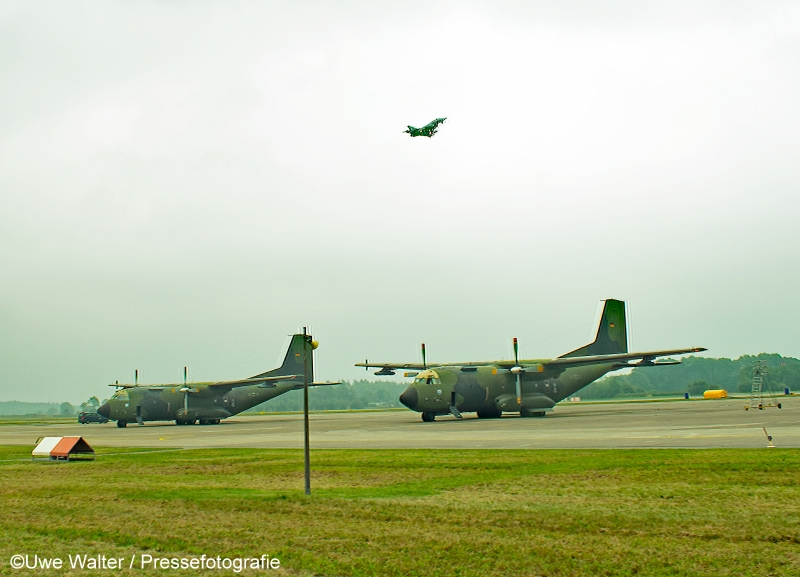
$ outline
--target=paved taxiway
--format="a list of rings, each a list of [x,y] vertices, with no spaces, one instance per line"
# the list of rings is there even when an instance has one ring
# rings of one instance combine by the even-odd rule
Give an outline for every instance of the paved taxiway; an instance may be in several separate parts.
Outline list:
[[[545,418],[525,418],[509,415],[501,419],[477,419],[472,413],[460,421],[450,416],[440,417],[433,423],[422,423],[418,413],[407,411],[338,413],[317,413],[310,416],[312,446],[318,448],[636,448],[766,447],[767,443],[762,427],[767,429],[777,447],[800,447],[800,397],[781,397],[782,409],[744,410],[745,399],[606,404],[562,403]],[[121,430],[112,423],[102,425],[92,424],[12,425],[0,426],[0,444],[34,445],[37,439],[44,436],[83,435],[92,445],[100,447],[180,447],[185,448],[230,447],[301,448],[303,443],[302,414],[240,416],[212,426],[177,426],[173,423],[147,423],[143,428],[133,424]]]

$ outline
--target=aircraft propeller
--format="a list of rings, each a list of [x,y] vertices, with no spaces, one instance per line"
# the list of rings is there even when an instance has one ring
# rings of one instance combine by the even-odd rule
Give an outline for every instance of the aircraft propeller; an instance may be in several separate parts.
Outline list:
[[[426,350],[425,343],[421,344],[422,359],[423,369],[426,370],[427,369],[426,358]]]
[[[521,409],[521,397],[522,393],[521,388],[521,374],[525,372],[523,368],[519,365],[518,352],[518,341],[515,336],[513,339],[513,346],[515,362],[515,366],[510,369],[511,372],[516,375],[516,392],[518,407],[519,405]]]
[[[184,412],[188,417],[189,394],[198,392],[198,389],[188,387],[187,382],[187,367],[184,367],[184,386],[178,391],[184,393]]]

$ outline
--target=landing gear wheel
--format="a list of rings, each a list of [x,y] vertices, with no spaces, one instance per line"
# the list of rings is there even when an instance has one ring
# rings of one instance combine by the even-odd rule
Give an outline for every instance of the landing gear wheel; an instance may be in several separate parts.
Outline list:
[[[122,420],[118,420],[116,426],[119,428],[124,428],[127,426],[127,422]]]
[[[780,403],[778,403],[777,406],[778,409],[781,409],[782,408],[782,404]]]
[[[423,412],[422,415],[422,421],[425,422],[433,422],[435,419],[435,413],[429,412]]]
[[[540,417],[540,418],[545,416],[545,412],[543,411],[536,411],[526,410],[524,409],[520,411],[520,416],[524,418],[529,417]]]
[[[488,419],[501,418],[502,414],[502,411],[495,409],[488,409],[486,410],[477,411],[477,417],[483,419]]]

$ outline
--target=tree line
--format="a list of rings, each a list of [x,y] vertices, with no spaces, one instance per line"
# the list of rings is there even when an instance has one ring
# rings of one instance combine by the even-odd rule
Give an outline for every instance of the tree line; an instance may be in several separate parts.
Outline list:
[[[577,393],[583,399],[607,399],[628,397],[681,395],[686,392],[693,396],[701,396],[707,389],[724,389],[731,393],[750,393],[754,367],[759,360],[767,364],[765,390],[782,394],[785,388],[800,392],[800,360],[775,354],[762,353],[758,355],[745,355],[737,359],[697,357],[693,356],[682,359],[682,364],[659,367],[644,367],[633,369],[629,375],[612,375],[591,384]]]
[[[405,382],[356,380],[352,382],[345,381],[338,385],[314,387],[309,389],[309,410],[336,410],[381,409],[402,407],[399,401],[399,396],[409,384]],[[258,412],[287,412],[303,410],[303,390],[293,390],[257,406],[250,410]]]

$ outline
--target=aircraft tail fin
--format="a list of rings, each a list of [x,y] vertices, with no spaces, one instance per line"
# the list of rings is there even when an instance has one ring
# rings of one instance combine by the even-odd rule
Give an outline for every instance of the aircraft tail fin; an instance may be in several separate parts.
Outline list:
[[[308,383],[314,383],[313,358],[313,350],[316,344],[312,339],[311,335],[297,334],[293,334],[291,338],[285,357],[281,366],[275,369],[256,375],[250,378],[257,378],[269,376],[292,375],[298,375],[294,380],[303,383],[304,363],[304,352],[308,353]]]
[[[624,353],[628,352],[625,302],[613,299],[607,299],[604,303],[601,318],[596,333],[595,340],[591,343],[563,355],[559,358]]]

